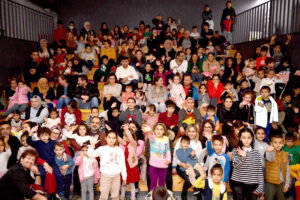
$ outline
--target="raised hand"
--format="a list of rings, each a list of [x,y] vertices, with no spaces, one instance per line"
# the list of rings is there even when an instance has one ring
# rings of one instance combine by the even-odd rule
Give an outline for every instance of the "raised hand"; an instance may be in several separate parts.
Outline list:
[[[246,151],[242,149],[239,147],[237,149],[238,156],[239,155],[242,157],[246,157],[247,155]]]

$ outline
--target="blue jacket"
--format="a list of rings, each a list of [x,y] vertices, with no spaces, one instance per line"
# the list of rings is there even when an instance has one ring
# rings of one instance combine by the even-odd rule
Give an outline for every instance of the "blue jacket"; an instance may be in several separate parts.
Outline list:
[[[188,148],[185,150],[184,150],[181,148],[180,148],[176,150],[176,155],[179,161],[186,164],[191,164],[189,165],[194,166],[197,162],[196,158],[191,156],[191,152],[194,150],[192,148]],[[181,171],[185,171],[185,168],[181,167],[180,168]]]
[[[65,175],[71,174],[72,172],[72,168],[74,165],[74,163],[73,158],[72,160],[68,154],[67,156],[67,161],[65,162],[64,163],[63,158],[60,159],[55,156],[55,161],[59,168],[63,167],[62,166],[67,164],[69,166]]]

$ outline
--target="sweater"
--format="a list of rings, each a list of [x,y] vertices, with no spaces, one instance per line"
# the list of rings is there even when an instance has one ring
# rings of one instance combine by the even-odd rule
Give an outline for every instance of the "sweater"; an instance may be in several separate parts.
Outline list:
[[[293,145],[292,148],[289,148],[285,145],[284,144],[283,150],[288,153],[289,153],[289,164],[292,165],[299,164],[300,162],[300,146],[297,146]]]
[[[22,114],[21,119],[29,120],[29,121],[38,123],[40,124],[44,122],[44,117],[47,117],[49,113],[48,110],[48,108],[41,106],[38,108],[34,108],[30,106],[26,108],[25,113]]]
[[[190,148],[185,149],[185,150],[181,148],[177,149],[176,152],[175,152],[179,162],[187,164],[190,164],[193,168],[195,164],[198,163],[196,156],[196,153],[195,156],[191,156],[191,151],[192,153],[193,149],[189,147]],[[181,171],[185,171],[185,168],[181,167],[179,167]]]
[[[102,146],[96,149],[95,150],[90,147],[87,152],[89,157],[93,157],[94,158],[99,157],[100,159],[100,172],[106,175],[107,176],[114,177],[120,174],[122,175],[122,179],[125,180],[127,179],[127,175],[125,162],[125,158],[123,150],[119,147],[115,146],[116,147],[112,147],[105,145],[107,146]]]
[[[73,158],[72,160],[68,154],[67,156],[67,160],[65,161],[64,162],[63,158],[57,158],[59,157],[55,156],[55,161],[58,167],[60,168],[64,165],[68,165],[69,166],[66,172],[67,173],[63,175],[67,175],[72,174],[74,163]]]
[[[170,97],[175,98],[175,101],[176,105],[180,108],[182,107],[184,102],[186,98],[186,95],[182,85],[180,84],[177,85],[173,83],[172,83],[168,86],[171,86],[170,93]]]
[[[209,80],[207,84],[207,88],[209,96],[210,96],[210,99],[214,98],[214,97],[218,99],[218,103],[222,103],[221,98],[221,96],[224,90],[224,87],[222,83],[220,82],[217,87],[217,89],[214,85],[212,81],[213,80]]]
[[[150,154],[149,165],[153,167],[160,168],[168,168],[168,166],[166,163],[167,159],[170,163],[171,161],[171,155],[169,143],[169,139],[166,135],[161,138],[156,137],[154,134],[149,134],[150,148]]]
[[[127,68],[122,67],[124,66],[119,66],[116,71],[116,75],[118,80],[120,81],[124,78],[128,77],[128,80],[124,83],[122,84],[128,84],[133,80],[138,80],[138,75],[136,71],[133,66],[128,65]],[[129,76],[133,76],[134,77],[129,77]]]
[[[165,113],[160,113],[158,118],[158,122],[162,122],[163,123],[169,128],[171,127],[169,126],[177,126],[178,120],[178,115],[176,113],[172,113],[172,116],[170,117],[169,118],[167,112],[163,112]]]
[[[264,103],[263,102],[262,96],[258,96],[255,100],[255,111],[256,115],[255,118],[255,123],[258,127],[259,126],[266,128],[268,123],[277,122],[278,122],[278,110],[276,101],[270,96],[269,98],[271,102],[271,111],[269,119],[269,122],[268,119],[268,112],[266,106],[262,107],[258,105],[258,102]]]
[[[271,78],[263,78],[261,82],[260,88],[264,87],[262,86],[266,86],[270,87],[271,91],[271,92],[269,93],[274,94],[276,93],[275,88],[275,84],[278,83],[283,83],[283,80],[280,78],[278,79],[274,77],[273,78],[269,79]]]
[[[72,113],[69,112],[67,108],[68,107],[66,107],[62,109],[61,116],[61,123],[64,128],[65,125],[69,126],[74,125],[79,125],[81,122],[81,111],[78,109],[74,109],[76,110]]]
[[[17,87],[15,92],[11,98],[7,109],[9,109],[15,104],[27,104],[28,102],[28,95],[27,97],[28,93],[32,90],[27,86],[21,88]]]
[[[176,59],[172,59],[174,60],[171,60],[170,65],[170,69],[174,71],[173,72],[175,75],[178,71],[178,73],[183,73],[187,72],[188,62],[185,60],[184,59],[180,65],[178,64],[177,63]],[[178,68],[173,68],[176,66],[178,66]]]
[[[103,98],[108,94],[112,94],[114,97],[118,99],[120,97],[122,90],[122,85],[117,83],[118,84],[116,84],[113,86],[109,84],[105,85],[104,84],[103,93]]]
[[[77,156],[75,159],[75,165],[78,166],[78,173],[80,181],[81,182],[83,182],[85,178],[89,178],[86,176],[85,175],[85,171],[87,174],[87,170],[89,170],[89,172],[94,174],[94,184],[98,183],[98,182],[100,178],[100,173],[97,160],[94,158],[90,158],[86,157],[82,158],[81,156]],[[84,167],[87,163],[88,167]],[[90,163],[91,165],[91,166],[89,165]],[[91,171],[92,169],[92,173]]]
[[[258,150],[259,151],[262,163],[262,167],[265,168],[265,156],[266,150],[269,145],[265,142],[261,142],[256,139],[254,141],[254,149]]]
[[[156,91],[156,87],[155,85],[148,88],[148,101],[150,104],[154,104],[159,102],[155,99],[162,100],[166,101],[168,97],[166,96],[168,95],[166,87],[161,87],[159,92]]]
[[[126,136],[129,141],[129,143],[127,147],[128,149],[129,154],[127,160],[130,168],[132,168],[138,165],[137,152],[137,141],[134,140],[130,131],[124,131]],[[118,137],[118,140],[120,148],[125,152],[125,147],[128,142],[127,142],[123,139],[120,137]]]
[[[133,109],[135,110],[129,110],[128,108],[124,111],[122,111],[119,117],[119,120],[123,122],[128,123],[130,121],[136,121],[139,125],[140,127],[143,121],[142,118],[142,114],[140,110],[135,108]]]
[[[112,60],[116,61],[116,50],[112,47],[108,47],[110,48],[102,48],[101,53],[101,57],[105,55],[108,56],[109,59],[114,59]]]

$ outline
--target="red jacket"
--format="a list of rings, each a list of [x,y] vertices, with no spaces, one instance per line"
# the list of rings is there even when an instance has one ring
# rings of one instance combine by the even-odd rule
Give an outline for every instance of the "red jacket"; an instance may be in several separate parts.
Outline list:
[[[212,80],[209,80],[207,84],[207,88],[209,96],[210,96],[210,100],[211,99],[214,97],[216,97],[218,99],[218,103],[221,103],[222,101],[220,99],[222,92],[223,94],[224,88],[224,87],[222,83],[221,82],[219,83],[217,88],[215,88],[213,83]]]
[[[258,57],[256,60],[257,67],[256,65],[257,70],[259,70],[260,66],[266,67],[267,66],[265,60],[266,62],[267,56],[263,58],[262,57]]]
[[[66,40],[66,29],[64,28],[60,29],[55,29],[54,32],[54,40],[57,41],[62,40]]]

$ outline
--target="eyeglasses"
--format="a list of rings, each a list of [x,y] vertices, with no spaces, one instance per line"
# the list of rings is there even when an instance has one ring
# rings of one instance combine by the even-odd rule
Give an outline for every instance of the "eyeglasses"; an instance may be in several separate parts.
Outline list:
[[[213,128],[210,126],[204,126],[204,128]]]

